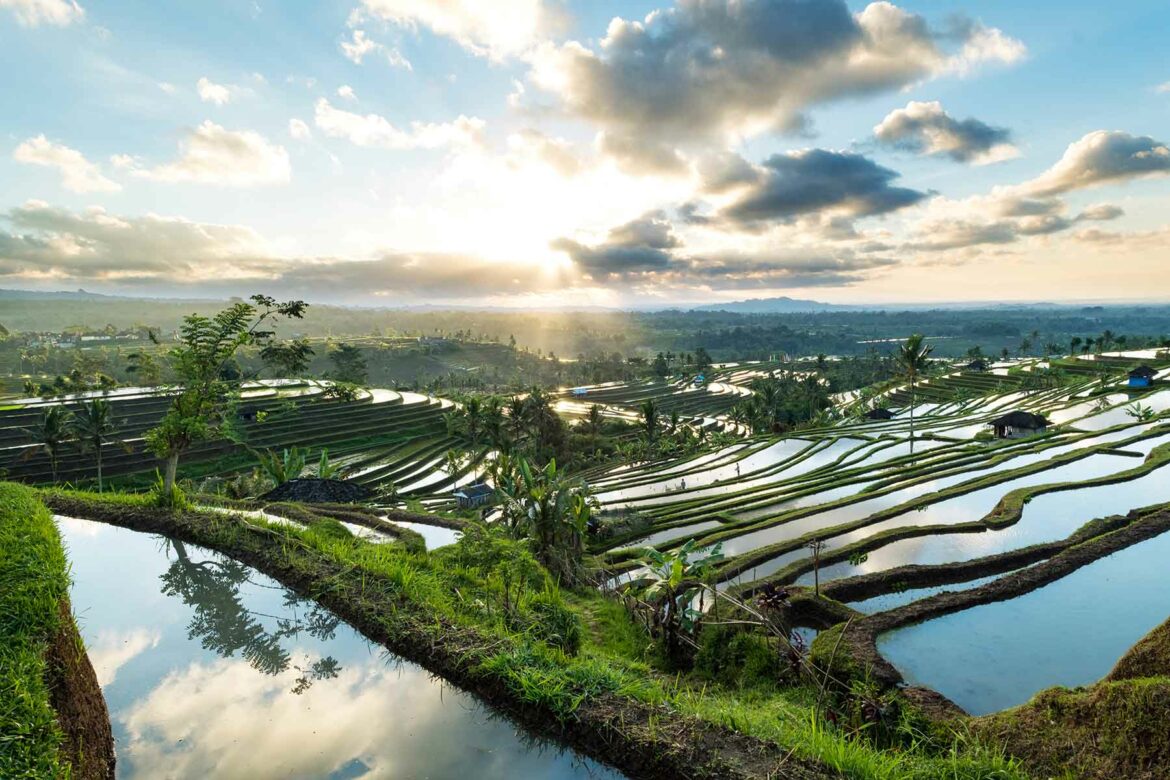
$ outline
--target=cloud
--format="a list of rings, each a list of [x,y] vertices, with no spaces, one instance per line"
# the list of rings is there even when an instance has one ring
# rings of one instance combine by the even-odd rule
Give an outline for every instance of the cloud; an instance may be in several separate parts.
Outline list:
[[[122,189],[121,185],[105,177],[97,165],[89,161],[78,151],[69,147],[51,142],[43,134],[25,141],[15,148],[12,158],[18,162],[55,168],[62,174],[62,186],[67,190],[78,193],[101,192],[114,192]]]
[[[348,85],[342,85],[337,90],[337,95],[345,100],[356,101],[357,99],[356,95],[352,87]]]
[[[288,130],[289,134],[293,139],[300,140],[307,140],[311,138],[312,134],[308,124],[299,118],[294,118],[289,120]]]
[[[542,45],[531,54],[531,81],[559,99],[563,112],[595,123],[605,135],[607,148],[625,151],[624,163],[637,172],[639,159],[660,162],[690,148],[718,146],[767,131],[803,129],[805,109],[832,100],[902,88],[934,76],[971,69],[982,62],[1013,62],[1023,48],[999,32],[970,21],[948,31],[931,31],[924,19],[885,2],[874,2],[854,16],[842,0],[681,0],[675,7],[654,12],[641,21],[614,18],[596,51],[578,42]]]
[[[123,633],[104,631],[99,632],[96,641],[90,642],[87,651],[101,686],[106,687],[115,681],[118,672],[123,666],[146,650],[156,647],[162,637],[156,630],[144,628],[136,628]]]
[[[212,82],[206,77],[201,77],[198,81],[196,87],[198,95],[203,102],[207,102],[222,106],[230,102],[232,98],[232,90],[227,86]]]
[[[880,215],[916,204],[926,198],[926,193],[891,185],[899,174],[861,155],[817,149],[810,149],[771,156],[757,166],[737,164],[724,170],[707,184],[715,192],[735,191],[737,197],[719,211],[719,217],[739,228],[759,223],[788,220],[799,215],[826,212],[853,217]]]
[[[1170,93],[1170,80],[1155,87],[1155,92],[1161,94],[1166,94]]]
[[[507,139],[509,165],[519,169],[532,160],[536,160],[552,168],[564,177],[571,177],[582,170],[582,163],[569,141],[562,138],[553,138],[529,127],[516,133],[510,134]]]
[[[655,211],[610,230],[607,239],[598,245],[588,246],[569,239],[558,239],[552,242],[552,248],[567,253],[581,271],[591,278],[602,276],[621,276],[633,273],[666,270],[671,264],[673,259],[671,251],[681,245],[664,213],[660,211]]]
[[[44,24],[59,26],[66,26],[82,20],[85,15],[84,9],[74,0],[0,0],[0,7],[10,10],[22,26],[35,27]]]
[[[1109,204],[1095,204],[1084,209],[1076,218],[1079,221],[1107,221],[1119,218],[1124,215],[1123,209],[1115,205]]]
[[[441,0],[361,0],[360,5],[351,16],[351,26],[367,16],[383,20],[411,29],[425,27],[435,34],[451,38],[473,53],[497,60],[522,53],[534,45],[555,21],[555,14],[540,0]]]
[[[343,138],[358,146],[398,150],[421,149],[434,149],[451,146],[475,146],[481,144],[484,122],[480,119],[461,115],[454,122],[436,124],[432,123],[412,122],[409,130],[400,129],[383,117],[373,113],[361,115],[333,107],[326,99],[322,98],[316,104],[314,121],[317,128],[330,137]]]
[[[291,179],[291,167],[287,151],[281,146],[270,143],[265,137],[253,131],[232,131],[207,120],[193,130],[181,144],[181,155],[175,162],[148,169],[137,169],[133,171],[136,176],[162,182],[185,182],[237,187],[246,187],[285,183]]]
[[[174,94],[177,89],[175,85],[169,82],[158,82],[157,87],[162,91],[167,94]]]
[[[354,29],[350,41],[341,41],[340,47],[345,57],[356,64],[361,64],[367,55],[375,52],[382,53],[390,65],[412,71],[412,65],[409,60],[405,58],[397,48],[390,48],[367,37],[366,33],[360,29]]]
[[[1050,196],[1109,183],[1170,174],[1170,146],[1147,136],[1136,136],[1120,131],[1099,130],[1090,133],[1068,146],[1062,158],[1053,166],[1035,179],[1020,186],[1020,190],[1032,196]]]
[[[874,134],[878,141],[886,145],[932,156],[945,156],[959,162],[968,162],[980,165],[997,162],[1019,156],[1019,150],[1010,142],[1011,134],[1007,129],[990,126],[974,118],[957,120],[946,113],[939,102],[912,102],[904,108],[893,111],[874,128]]]
[[[171,290],[182,284],[206,293],[235,294],[255,288],[288,295],[341,301],[391,295],[470,297],[491,294],[516,294],[561,288],[568,280],[559,270],[526,263],[503,263],[455,253],[383,251],[368,259],[290,257],[275,250],[262,236],[245,226],[210,224],[152,214],[140,217],[118,216],[96,208],[79,213],[34,201],[0,214],[0,221],[12,224],[12,231],[0,230],[0,278],[84,283],[101,282],[124,289],[161,284]]]

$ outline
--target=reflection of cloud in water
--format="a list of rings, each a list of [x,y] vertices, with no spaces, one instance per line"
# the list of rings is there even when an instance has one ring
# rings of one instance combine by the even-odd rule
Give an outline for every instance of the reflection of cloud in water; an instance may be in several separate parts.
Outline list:
[[[100,523],[58,515],[54,515],[54,519],[58,525],[63,536],[74,537],[97,537],[107,526]]]
[[[87,651],[100,685],[104,688],[114,682],[119,669],[144,651],[156,647],[161,639],[159,632],[145,628],[136,628],[125,632],[101,631],[96,640],[90,643]]]
[[[413,665],[391,666],[373,656],[367,663],[348,663],[328,685],[315,685],[300,696],[289,695],[299,673],[294,668],[277,675],[260,675],[243,660],[221,659],[208,664],[196,663],[166,676],[159,685],[122,715],[130,744],[123,746],[120,768],[129,777],[326,777],[345,768],[347,777],[362,776],[360,765],[367,767],[369,777],[454,777],[464,773],[475,778],[524,776],[524,765],[538,773],[551,768],[534,753],[522,757],[494,750],[514,740],[514,729],[505,721],[490,722],[469,697],[435,682],[426,671]]]

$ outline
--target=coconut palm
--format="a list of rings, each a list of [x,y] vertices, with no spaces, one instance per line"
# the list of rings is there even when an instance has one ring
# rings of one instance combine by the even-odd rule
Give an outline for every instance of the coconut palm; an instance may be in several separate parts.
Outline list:
[[[104,491],[103,478],[103,448],[108,443],[122,443],[114,438],[119,424],[114,420],[112,406],[107,399],[95,398],[83,404],[80,413],[72,419],[72,430],[82,451],[93,451],[95,456],[99,494]]]
[[[71,423],[72,413],[62,405],[54,405],[44,408],[40,420],[31,428],[25,430],[37,447],[48,455],[53,482],[57,483],[59,458],[62,450],[74,437]],[[26,452],[23,458],[30,458],[38,450],[35,448]]]
[[[659,407],[653,399],[648,399],[640,406],[641,423],[645,430],[649,440],[654,440],[657,434],[659,418]]]
[[[911,399],[909,419],[910,423],[910,449],[913,454],[914,434],[914,413],[916,384],[920,374],[925,371],[929,363],[929,356],[933,350],[932,346],[923,343],[924,337],[920,334],[913,334],[899,348],[896,358],[898,364],[909,381]]]

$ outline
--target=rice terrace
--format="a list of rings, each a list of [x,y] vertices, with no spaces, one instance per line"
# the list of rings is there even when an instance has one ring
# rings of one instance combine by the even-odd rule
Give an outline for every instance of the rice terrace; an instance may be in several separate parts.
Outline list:
[[[305,3],[0,0],[0,82],[12,107],[0,121],[0,552],[0,780],[269,779],[1135,780],[1170,779],[1170,180],[1166,4],[806,0],[321,0]]]

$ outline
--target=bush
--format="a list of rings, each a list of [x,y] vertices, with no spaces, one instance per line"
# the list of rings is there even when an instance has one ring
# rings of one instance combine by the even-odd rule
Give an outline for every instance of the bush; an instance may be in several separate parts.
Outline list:
[[[326,518],[318,521],[309,526],[306,532],[307,536],[315,537],[323,541],[331,541],[352,540],[354,536],[351,531],[335,519]]]
[[[558,593],[552,590],[544,590],[529,597],[509,621],[510,627],[559,649],[569,655],[575,655],[580,648],[582,636],[581,624],[577,615],[563,603]]]
[[[774,645],[764,635],[727,626],[710,625],[704,627],[699,638],[699,647],[694,663],[696,673],[710,680],[734,687],[743,687],[763,685],[774,685],[783,672],[782,660]]]

